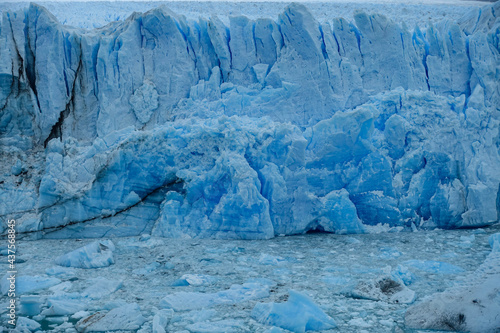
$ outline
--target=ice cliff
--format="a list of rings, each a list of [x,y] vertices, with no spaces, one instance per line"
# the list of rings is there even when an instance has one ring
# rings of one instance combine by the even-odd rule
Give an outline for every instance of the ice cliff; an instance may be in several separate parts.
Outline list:
[[[445,21],[424,30],[399,25],[381,15],[359,12],[352,23],[341,18],[320,25],[304,6],[292,3],[276,20],[230,17],[228,27],[219,19],[187,19],[161,7],[94,30],[84,30],[61,25],[48,11],[34,3],[21,12],[3,12],[0,34],[0,210],[3,230],[9,217],[18,220],[18,231],[45,237],[93,237],[134,235],[145,233],[168,237],[202,237],[259,239],[317,230],[340,233],[370,232],[382,224],[392,228],[454,228],[483,226],[497,222],[500,214],[500,2],[470,12],[458,22]]]

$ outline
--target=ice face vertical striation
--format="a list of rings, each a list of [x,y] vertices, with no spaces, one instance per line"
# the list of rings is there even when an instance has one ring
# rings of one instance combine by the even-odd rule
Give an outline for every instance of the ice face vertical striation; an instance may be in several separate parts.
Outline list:
[[[3,12],[0,33],[0,142],[2,153],[0,188],[0,215],[19,219],[19,232],[39,232],[46,237],[94,237],[135,235],[145,232],[167,237],[203,237],[257,239],[317,230],[340,233],[370,232],[375,226],[449,228],[484,226],[499,220],[500,156],[500,31],[498,2],[466,15],[458,22],[444,21],[425,30],[398,25],[382,15],[358,12],[351,23],[341,17],[320,25],[304,6],[291,3],[276,20],[230,17],[228,27],[218,17],[188,19],[162,7],[90,31],[61,25],[47,10],[33,3],[24,11]]]

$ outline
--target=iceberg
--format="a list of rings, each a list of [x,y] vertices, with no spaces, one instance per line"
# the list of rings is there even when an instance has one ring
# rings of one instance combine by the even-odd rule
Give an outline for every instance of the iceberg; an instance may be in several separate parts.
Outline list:
[[[47,9],[34,3],[23,9],[2,11],[0,38],[0,148],[3,154],[0,176],[0,199],[1,231],[6,234],[6,220],[16,219],[18,233],[49,238],[98,238],[142,235],[181,238],[257,239],[319,231],[347,234],[371,232],[379,225],[410,230],[414,228],[469,228],[495,224],[500,217],[500,95],[498,31],[499,2],[466,14],[462,19],[411,29],[379,14],[357,12],[351,21],[339,17],[320,23],[302,4],[291,4],[275,19],[238,16],[227,19],[186,17],[161,6],[90,31],[61,24]]]

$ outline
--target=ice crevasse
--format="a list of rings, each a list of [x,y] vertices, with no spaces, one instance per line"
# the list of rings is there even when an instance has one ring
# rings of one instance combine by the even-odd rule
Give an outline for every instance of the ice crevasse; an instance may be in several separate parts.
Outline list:
[[[3,233],[9,218],[16,218],[18,232],[52,238],[126,236],[150,233],[160,236],[262,239],[317,230],[339,233],[368,233],[384,225],[389,228],[455,228],[483,226],[498,222],[500,211],[500,18],[500,2],[470,12],[458,22],[445,21],[425,29],[402,26],[380,15],[358,12],[352,22],[339,18],[320,24],[302,4],[290,4],[276,20],[230,17],[228,27],[218,17],[189,19],[161,7],[94,30],[85,30],[61,25],[45,8],[34,4],[19,12],[3,12],[0,31],[0,209]]]

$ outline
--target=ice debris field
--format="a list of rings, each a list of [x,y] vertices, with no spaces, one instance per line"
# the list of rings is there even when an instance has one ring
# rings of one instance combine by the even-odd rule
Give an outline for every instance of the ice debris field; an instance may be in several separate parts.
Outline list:
[[[421,13],[434,7],[429,4],[342,5],[344,18],[325,11],[320,4],[262,4],[249,15],[209,15],[218,5],[206,9],[191,2],[180,15],[165,5],[127,4],[123,12],[139,9],[126,18],[104,13],[110,4],[87,4],[99,19],[79,20],[69,4],[51,4],[57,17],[39,4],[1,4],[0,45],[0,231],[6,240],[9,220],[15,220],[19,252],[18,303],[25,316],[19,318],[17,331],[94,332],[117,331],[172,332],[302,332],[311,330],[353,332],[376,332],[426,329],[489,332],[500,331],[500,276],[498,223],[500,207],[500,3],[456,5],[449,15],[429,20]],[[8,275],[2,277],[2,324],[7,325]]]
[[[41,331],[68,333],[84,332],[197,333],[245,332],[278,333],[315,331],[328,332],[432,332],[454,331],[467,332],[498,332],[500,301],[500,225],[485,229],[447,230],[351,235],[327,235],[319,233],[252,241],[239,240],[185,239],[169,239],[147,235],[123,238],[92,240],[57,240],[19,241],[18,271],[23,273],[16,279],[20,312],[15,333]],[[1,284],[0,312],[6,329],[8,283],[3,276]]]

